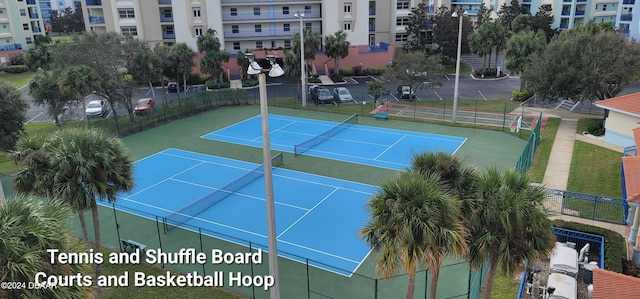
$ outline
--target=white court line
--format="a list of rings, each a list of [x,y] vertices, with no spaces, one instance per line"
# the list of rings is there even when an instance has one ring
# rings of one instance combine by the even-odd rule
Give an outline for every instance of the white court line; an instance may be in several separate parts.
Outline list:
[[[372,160],[377,160],[379,158],[392,148],[407,136],[405,135],[399,139],[394,143],[392,145],[388,146],[388,148],[381,153]]]
[[[274,133],[282,130],[282,129],[292,125],[296,123],[295,121],[289,123],[274,130],[270,130],[270,133],[268,134],[272,134]],[[259,136],[259,137],[253,139],[250,141],[257,141],[262,140],[263,136]],[[286,133],[289,131],[282,131]],[[246,139],[244,140],[248,140],[250,139]]]
[[[307,215],[314,209],[328,198],[334,194],[340,188],[336,188],[321,200],[314,205],[311,209],[307,210],[307,212],[301,216],[288,227],[277,236],[277,238],[279,238],[291,228],[301,220]]]
[[[234,123],[222,128],[212,132],[210,132],[206,134],[200,136],[200,138],[205,138],[205,136],[212,134],[218,131],[224,130],[231,127],[235,126],[235,125],[250,121],[255,118],[257,118],[261,116],[259,115],[252,117],[239,122]]]
[[[281,240],[277,240],[280,242],[288,244],[297,247],[301,248],[318,253],[329,256],[339,259],[357,264],[359,263],[359,261],[355,261],[344,257],[329,253],[323,251],[308,247],[295,243],[294,243],[287,241]]]
[[[26,122],[29,123],[30,123],[44,113],[45,112],[41,112],[34,117],[28,121]]]
[[[198,166],[203,164],[202,162],[183,170],[168,177],[162,180],[143,189],[137,192],[130,195],[130,197],[141,193],[160,184],[172,179],[174,178],[172,177],[179,175],[192,169]]]

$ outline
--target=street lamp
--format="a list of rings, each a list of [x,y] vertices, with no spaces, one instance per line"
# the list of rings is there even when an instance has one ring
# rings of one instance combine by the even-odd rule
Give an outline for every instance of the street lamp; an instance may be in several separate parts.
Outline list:
[[[297,11],[294,15],[294,17],[298,18],[300,22],[300,42],[301,64],[301,86],[302,102],[302,106],[306,108],[307,96],[307,92],[305,87],[306,83],[306,75],[304,53],[304,37],[303,20],[305,16],[304,12]]]
[[[268,235],[268,249],[269,273],[273,278],[275,283],[270,289],[270,295],[271,299],[279,299],[280,297],[278,268],[277,239],[275,221],[272,168],[271,160],[270,141],[268,122],[266,79],[265,73],[268,72],[270,77],[277,77],[281,76],[285,73],[280,66],[275,62],[276,56],[270,56],[267,57],[271,64],[271,68],[267,70],[262,68],[255,60],[254,54],[246,52],[245,56],[249,61],[249,66],[247,72],[250,75],[258,75],[260,98],[260,105],[262,125],[263,149],[263,160],[265,183],[265,188]]]
[[[459,87],[460,65],[461,53],[462,31],[462,25],[463,17],[468,15],[466,11],[464,12],[462,16],[459,16],[457,9],[452,15],[453,18],[459,17],[459,23],[458,40],[457,51],[456,70],[454,88],[453,110],[452,113],[452,122],[456,124],[456,116],[458,96]]]

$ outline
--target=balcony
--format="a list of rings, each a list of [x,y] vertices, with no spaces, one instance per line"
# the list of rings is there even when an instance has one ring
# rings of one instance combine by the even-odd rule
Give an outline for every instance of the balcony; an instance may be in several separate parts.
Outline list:
[[[236,38],[240,39],[251,38],[262,38],[275,37],[290,38],[294,34],[299,32],[299,30],[288,30],[286,31],[282,29],[272,30],[267,28],[263,28],[262,32],[255,32],[255,30],[226,30],[224,32],[224,39],[232,39]],[[314,32],[321,32],[320,26],[316,26],[311,28]]]
[[[175,33],[169,33],[163,32],[162,35],[163,40],[175,40]]]
[[[220,2],[224,4],[224,3],[231,4],[243,3],[260,2],[301,2],[303,1],[297,0],[265,0],[261,1],[253,0],[221,0]],[[303,2],[306,4],[313,3],[321,3],[321,0],[308,0]],[[267,3],[265,3],[260,4],[263,5]]]
[[[632,16],[634,15],[630,14],[621,14],[620,19],[620,21],[630,21],[628,22],[632,21]]]
[[[524,0],[521,2],[526,3],[531,3],[531,0]]]
[[[35,33],[41,33],[42,31],[42,29],[38,27],[32,27],[32,32]]]
[[[22,49],[22,45],[20,44],[9,44],[1,46],[0,47],[0,51],[7,51],[20,50]]]
[[[625,5],[633,5],[635,4],[635,0],[623,0],[622,4]]]
[[[100,0],[84,0],[86,1],[86,5],[89,6],[102,6],[102,1]]]
[[[29,15],[30,19],[38,19],[39,17],[40,16],[36,13],[30,13]]]
[[[479,4],[483,3],[483,0],[452,0],[451,3],[453,6],[454,4],[457,5],[471,3],[475,4]]]
[[[568,10],[563,10],[561,13],[561,15],[565,16],[569,16],[571,12]]]
[[[172,4],[171,0],[158,0],[158,4],[161,5],[170,5]]]
[[[428,6],[425,8],[425,12],[428,13],[433,13],[435,12],[435,8],[432,4],[432,6]]]
[[[584,16],[585,14],[585,10],[576,10],[575,12],[575,16]]]
[[[280,12],[264,12],[259,15],[255,15],[252,11],[248,13],[238,13],[234,15],[227,13],[222,13],[222,21],[244,21],[267,20],[286,20],[298,22],[299,20],[293,17],[293,14],[283,14]],[[314,11],[310,12],[305,12],[305,19],[321,18],[322,16],[320,11]]]
[[[369,8],[369,14],[370,16],[374,16],[376,15],[376,11],[375,8]]]
[[[172,15],[168,16],[165,14],[160,14],[160,22],[173,22],[173,17]]]
[[[561,23],[559,27],[559,28],[564,29],[568,29],[568,24],[566,23]]]
[[[89,23],[94,25],[99,24],[105,24],[105,20],[104,16],[89,16]]]
[[[36,3],[36,1],[34,0],[26,0],[26,4],[29,5],[35,5]]]

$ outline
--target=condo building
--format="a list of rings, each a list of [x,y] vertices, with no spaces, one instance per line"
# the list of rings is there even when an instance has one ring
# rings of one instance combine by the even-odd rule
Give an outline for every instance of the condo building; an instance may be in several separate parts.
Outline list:
[[[35,36],[45,34],[40,8],[36,0],[0,0],[0,64],[6,64],[15,51],[19,51],[32,47],[35,42]]]

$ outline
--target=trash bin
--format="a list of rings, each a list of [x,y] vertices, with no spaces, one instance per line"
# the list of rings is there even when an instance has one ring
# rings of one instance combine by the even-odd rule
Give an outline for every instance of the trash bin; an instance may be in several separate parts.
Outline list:
[[[584,283],[588,285],[593,283],[593,269],[598,268],[599,268],[596,262],[591,262],[586,264],[585,263],[584,268],[583,279]]]

